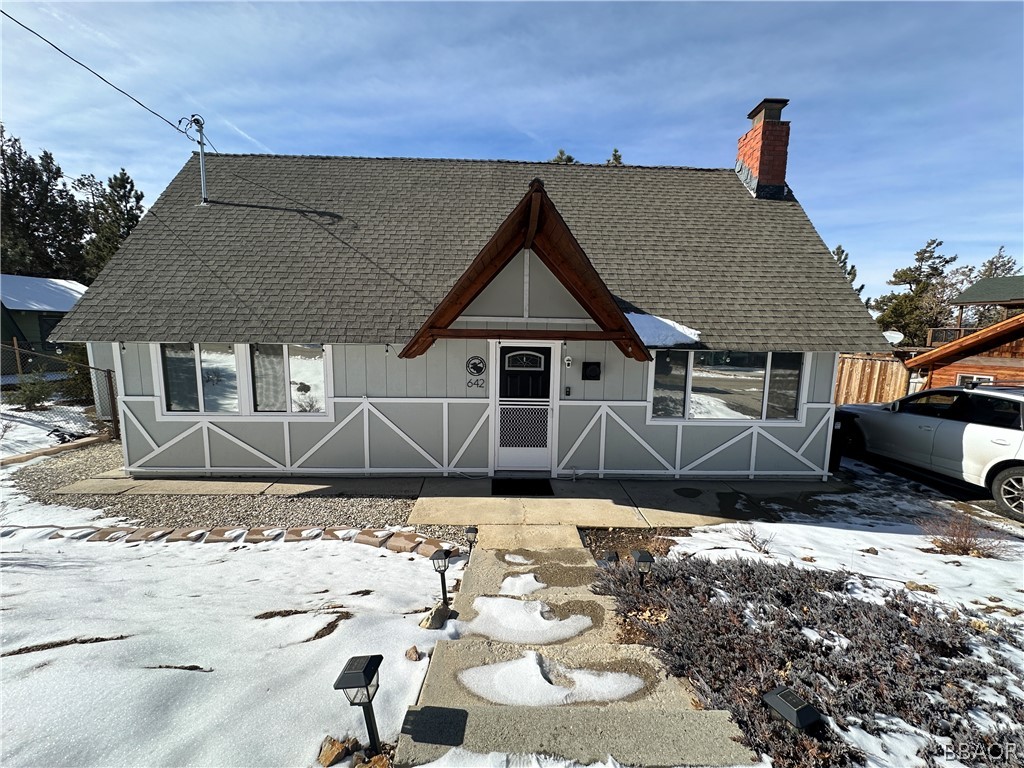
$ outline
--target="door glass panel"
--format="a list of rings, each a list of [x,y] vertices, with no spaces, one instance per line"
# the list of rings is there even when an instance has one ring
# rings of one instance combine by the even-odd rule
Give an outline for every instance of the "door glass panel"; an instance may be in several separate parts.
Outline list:
[[[652,416],[656,419],[680,419],[684,417],[684,403],[686,387],[689,352],[682,352],[666,350],[658,350],[655,355],[655,366]]]
[[[939,392],[906,399],[902,401],[898,412],[916,415],[934,417],[946,417],[951,415],[954,405],[959,397],[959,393]]]
[[[766,415],[767,419],[795,419],[798,415],[799,396],[803,357],[802,353],[784,353],[774,352],[772,356]]]
[[[199,344],[203,392],[203,406],[205,411],[237,413],[239,409],[237,381],[237,370],[233,345],[229,344],[204,344]]]
[[[1021,403],[1006,399],[974,394],[969,396],[967,406],[964,410],[963,415],[964,420],[974,424],[1020,430],[1021,426]]]

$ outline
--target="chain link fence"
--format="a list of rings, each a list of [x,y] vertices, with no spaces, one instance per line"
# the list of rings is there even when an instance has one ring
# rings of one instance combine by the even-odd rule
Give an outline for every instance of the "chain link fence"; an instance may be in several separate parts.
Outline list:
[[[105,432],[115,439],[120,437],[115,375],[113,371],[89,366],[85,345],[61,345],[53,350],[52,345],[32,344],[12,340],[12,344],[0,344],[0,434],[2,438],[2,454],[6,456]]]

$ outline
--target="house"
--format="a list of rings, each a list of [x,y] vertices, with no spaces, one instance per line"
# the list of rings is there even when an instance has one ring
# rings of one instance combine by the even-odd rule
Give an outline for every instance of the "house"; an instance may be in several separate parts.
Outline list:
[[[838,352],[887,350],[886,343],[785,182],[790,123],[780,120],[787,100],[765,99],[751,113],[735,167],[712,169],[392,158],[212,155],[204,161],[209,202],[201,205],[200,158],[193,155],[57,331],[55,338],[89,342],[96,365],[116,367],[127,469],[134,475],[482,474],[540,472],[550,476],[826,476]]]
[[[982,383],[1024,385],[1024,314],[1019,314],[982,329],[970,329],[970,333],[909,360],[906,365],[926,376],[925,388]]]
[[[86,292],[86,287],[77,281],[9,275],[0,275],[0,344],[4,345],[0,358],[0,385],[15,385],[22,379],[23,367],[16,350],[27,350],[52,354],[57,347],[46,340],[62,318]],[[32,367],[48,378],[61,377],[64,366],[57,362],[39,358]]]

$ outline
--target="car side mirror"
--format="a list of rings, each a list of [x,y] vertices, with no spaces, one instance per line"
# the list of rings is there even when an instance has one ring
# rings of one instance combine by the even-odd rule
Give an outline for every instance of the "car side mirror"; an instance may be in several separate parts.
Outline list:
[[[891,412],[895,413],[900,410],[900,401],[895,401],[889,404],[887,409]]]

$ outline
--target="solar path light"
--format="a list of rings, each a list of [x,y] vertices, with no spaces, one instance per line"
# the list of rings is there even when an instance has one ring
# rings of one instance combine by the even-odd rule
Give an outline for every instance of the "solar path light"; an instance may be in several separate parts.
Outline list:
[[[787,686],[779,686],[761,697],[763,702],[779,716],[798,729],[806,731],[821,720],[821,716],[816,708]]]
[[[379,687],[378,670],[384,656],[379,655],[359,656],[351,657],[334,684],[334,690],[341,689],[352,706],[362,706],[372,754],[381,754],[381,746],[372,705],[372,701]]]
[[[470,526],[465,529],[465,534],[469,549],[469,555],[471,556],[473,548],[478,538],[478,528],[475,526]]]
[[[631,556],[639,573],[640,587],[643,589],[646,575],[650,573],[654,562],[654,558],[651,553],[645,550],[635,550],[631,552]]]
[[[445,549],[441,549],[434,552],[430,557],[430,559],[435,571],[440,574],[443,602],[446,607],[448,606],[448,601],[445,572],[448,568],[450,555],[450,551]]]

